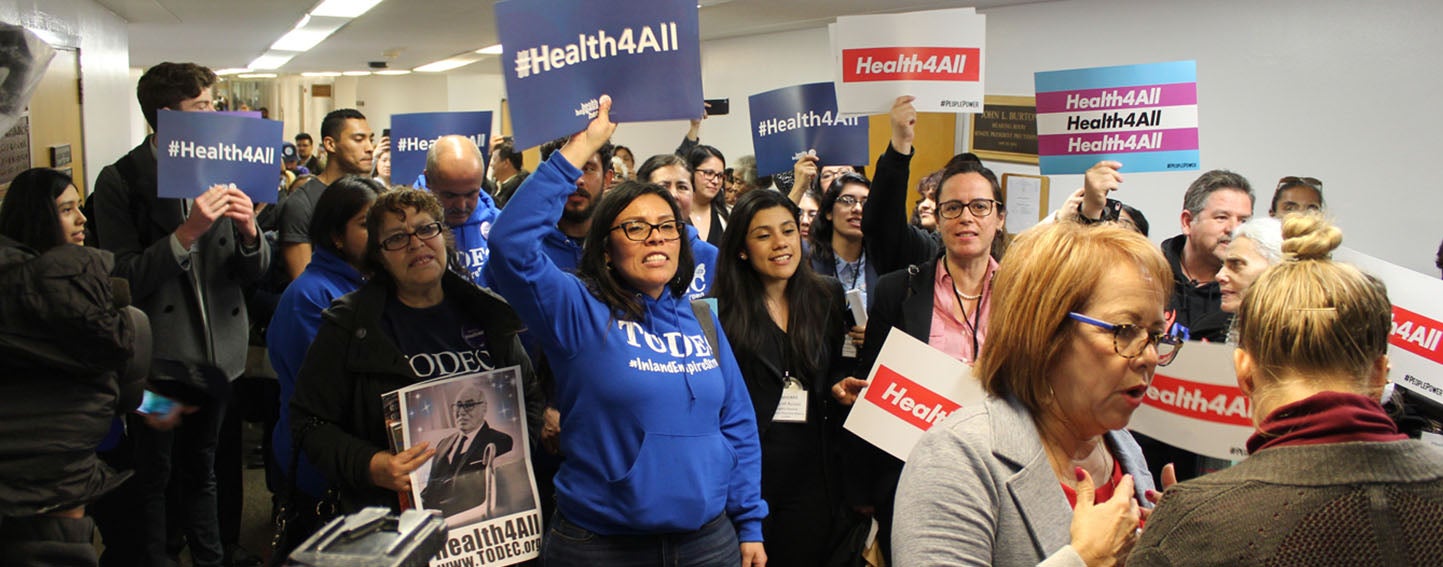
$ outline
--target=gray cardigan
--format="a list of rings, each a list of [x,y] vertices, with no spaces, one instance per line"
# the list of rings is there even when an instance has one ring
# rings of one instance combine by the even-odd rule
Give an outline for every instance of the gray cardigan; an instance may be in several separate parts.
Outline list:
[[[983,404],[957,411],[925,434],[910,455],[898,487],[892,538],[894,543],[893,560],[898,567],[979,565],[984,566],[1083,565],[1082,559],[1069,544],[1072,510],[1047,457],[1031,414],[1015,399],[988,398]],[[1124,472],[1134,476],[1137,501],[1145,503],[1144,493],[1155,486],[1139,448],[1127,431],[1111,431],[1105,439]]]

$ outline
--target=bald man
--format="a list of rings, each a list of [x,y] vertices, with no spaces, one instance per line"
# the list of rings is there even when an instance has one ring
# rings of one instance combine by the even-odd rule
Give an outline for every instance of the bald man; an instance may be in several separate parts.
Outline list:
[[[452,135],[440,138],[428,151],[425,169],[418,185],[429,189],[439,200],[444,210],[444,221],[454,234],[459,263],[463,275],[478,285],[485,287],[483,268],[489,256],[488,239],[490,229],[500,211],[491,197],[481,189],[486,178],[485,164],[479,147],[470,139],[462,136]]]

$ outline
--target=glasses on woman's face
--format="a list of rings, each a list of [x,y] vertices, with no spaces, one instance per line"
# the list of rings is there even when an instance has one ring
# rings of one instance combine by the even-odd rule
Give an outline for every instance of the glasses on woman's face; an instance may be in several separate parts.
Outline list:
[[[836,198],[836,203],[845,208],[852,208],[860,205],[864,206],[867,201],[867,197],[863,197],[859,198],[853,195],[842,195]]]
[[[653,224],[638,220],[629,220],[611,228],[612,232],[620,229],[628,240],[639,242],[644,242],[652,236],[653,232],[657,232],[664,240],[671,241],[679,238],[679,223],[674,220],[668,220],[657,224]]]
[[[1112,332],[1115,351],[1120,356],[1130,359],[1140,356],[1150,344],[1155,346],[1158,356],[1158,366],[1166,366],[1173,361],[1186,338],[1160,332],[1151,332],[1144,328],[1130,324],[1112,324],[1071,311],[1068,315],[1071,319]]]
[[[707,169],[697,169],[696,173],[700,174],[705,179],[711,181],[716,181],[721,179],[725,175],[724,171],[711,170]]]
[[[438,222],[434,222],[416,227],[410,231],[397,232],[380,241],[380,245],[384,250],[391,251],[402,250],[408,246],[413,235],[420,240],[424,241],[434,238],[440,234],[443,230],[442,223]]]
[[[953,200],[937,204],[937,212],[943,219],[954,219],[960,217],[964,210],[970,210],[973,216],[979,219],[990,215],[994,209],[1002,206],[997,200],[983,198],[965,202],[958,200]]]

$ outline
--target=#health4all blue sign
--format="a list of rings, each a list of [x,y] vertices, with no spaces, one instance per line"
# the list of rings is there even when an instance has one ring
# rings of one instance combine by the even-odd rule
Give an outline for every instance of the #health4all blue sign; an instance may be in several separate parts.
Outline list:
[[[402,183],[412,183],[424,169],[427,154],[431,146],[441,137],[448,135],[459,135],[471,139],[479,147],[484,162],[489,159],[489,142],[493,114],[489,111],[468,111],[464,112],[445,112],[396,114],[391,116],[391,129],[392,179]]]
[[[284,142],[281,122],[210,112],[187,112],[160,110],[157,123],[158,196],[164,198],[195,198],[214,185],[235,184],[256,203],[277,203],[281,164],[280,149]]]
[[[868,163],[868,125],[864,116],[842,116],[838,114],[834,86],[830,81],[787,87],[750,96],[749,101],[753,143],[757,162],[758,174],[763,176],[791,170],[796,160],[809,150],[816,150],[820,165],[862,165]]]
[[[495,4],[496,25],[504,51],[502,63],[517,148],[527,148],[583,130],[598,110],[600,95],[609,94],[614,102],[610,118],[617,123],[628,122],[700,118],[703,113],[699,47],[698,10],[694,0],[628,0],[624,2],[599,2],[588,0],[505,0]]]

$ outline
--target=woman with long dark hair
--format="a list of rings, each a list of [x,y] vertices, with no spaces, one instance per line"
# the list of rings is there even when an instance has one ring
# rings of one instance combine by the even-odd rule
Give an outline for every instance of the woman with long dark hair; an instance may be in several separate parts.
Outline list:
[[[142,329],[115,304],[109,274],[114,262],[111,253],[72,245],[83,244],[85,218],[79,209],[79,193],[68,175],[46,168],[34,168],[16,175],[0,207],[0,377],[0,487],[0,555],[8,565],[95,565],[97,560],[92,542],[94,524],[85,512],[98,498],[121,485],[129,475],[112,469],[95,454],[117,416],[135,408],[141,398],[143,372],[122,372],[131,357],[134,342]]]
[[[542,251],[541,236],[550,230],[582,172],[580,168],[616,130],[609,118],[611,98],[602,96],[598,116],[537,169],[518,190],[492,230],[487,279],[510,302],[538,340],[554,372],[562,454],[567,455],[555,477],[556,511],[543,544],[542,559],[549,566],[635,565],[764,566],[767,560],[761,541],[761,523],[768,510],[760,495],[760,452],[753,408],[728,342],[708,309],[685,299],[695,264],[682,226],[682,213],[671,194],[657,185],[630,181],[610,190],[596,207],[576,275],[560,270]]]
[[[803,255],[797,207],[780,192],[761,190],[742,194],[732,211],[732,226],[722,243],[715,293],[723,327],[734,344],[734,352],[755,409],[762,450],[762,493],[771,513],[762,525],[770,560],[778,565],[821,566],[842,543],[839,536],[847,515],[841,507],[834,442],[840,407],[829,397],[829,387],[842,376],[840,346],[848,326],[844,313],[841,286],[833,278],[815,275]]]

